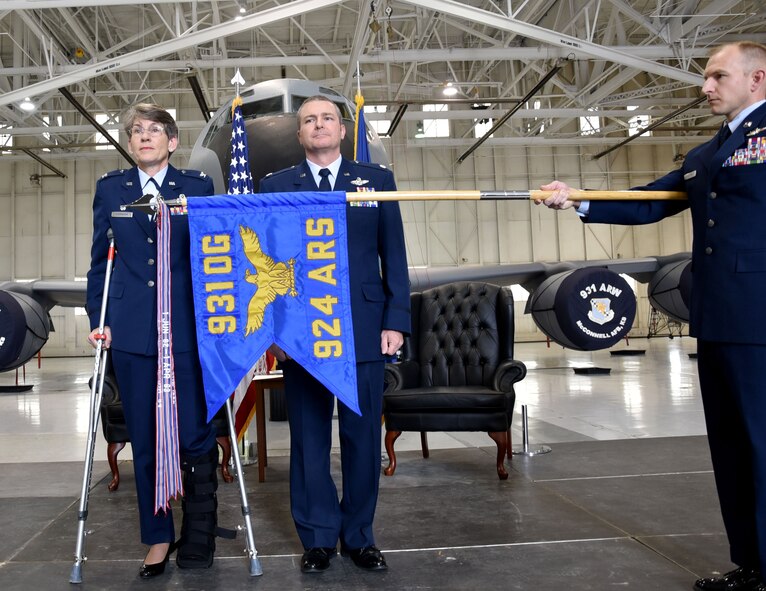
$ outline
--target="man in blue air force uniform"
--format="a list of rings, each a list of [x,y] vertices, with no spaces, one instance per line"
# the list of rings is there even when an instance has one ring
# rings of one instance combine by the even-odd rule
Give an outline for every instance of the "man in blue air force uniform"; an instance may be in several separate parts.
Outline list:
[[[762,575],[766,566],[766,379],[766,315],[761,304],[766,291],[766,85],[766,46],[750,42],[723,45],[712,54],[705,69],[703,89],[713,113],[727,118],[717,136],[689,152],[682,167],[639,189],[687,191],[688,201],[576,202],[570,199],[568,186],[557,181],[541,188],[555,193],[543,203],[558,210],[575,206],[586,223],[638,224],[652,223],[690,207],[693,225],[692,286],[690,309],[690,334],[698,338],[698,371],[716,483],[733,563],[740,567],[722,577],[697,580],[694,588],[700,591],[766,591]]]
[[[161,510],[155,515],[155,407],[158,356],[157,303],[157,263],[156,224],[149,214],[136,210],[121,211],[120,206],[134,202],[145,194],[158,195],[169,201],[184,196],[212,195],[213,181],[200,171],[177,170],[168,162],[178,143],[178,128],[172,116],[158,105],[140,104],[130,109],[123,119],[131,153],[138,162],[137,167],[109,172],[98,181],[93,204],[93,240],[87,288],[87,308],[92,330],[89,339],[94,345],[98,330],[108,251],[107,230],[112,229],[117,250],[108,298],[105,328],[105,345],[111,348],[111,355],[131,442],[136,482],[142,543],[151,546],[138,575],[147,579],[162,574],[174,546],[175,534],[172,512]],[[172,216],[171,247],[172,338],[178,406],[179,442],[185,489],[184,520],[177,562],[184,568],[210,567],[214,551],[216,466],[218,457],[214,429],[206,420],[206,407],[197,350],[189,257],[189,230],[186,216]],[[203,516],[196,510],[206,503],[207,510]],[[199,532],[200,523],[207,531]]]
[[[330,471],[331,434],[334,399],[330,392],[295,362],[288,360],[283,363],[291,440],[290,489],[292,515],[305,550],[301,562],[302,572],[318,572],[328,569],[339,539],[342,553],[349,555],[358,567],[368,570],[383,570],[387,567],[384,557],[375,545],[372,526],[377,499],[381,459],[381,418],[385,358],[397,352],[410,329],[409,284],[402,224],[398,202],[374,202],[375,192],[369,192],[370,201],[347,205],[347,233],[352,316],[358,380],[358,393],[361,418],[339,401],[338,408],[343,484],[343,493],[340,502]],[[386,191],[396,190],[393,174],[381,165],[346,161],[340,155],[340,144],[346,132],[338,107],[323,96],[306,99],[298,113],[298,138],[306,153],[306,160],[298,165],[267,176],[260,181],[260,192],[289,192],[325,190],[352,191],[367,189]],[[273,350],[280,361],[286,360],[285,353],[274,346]]]

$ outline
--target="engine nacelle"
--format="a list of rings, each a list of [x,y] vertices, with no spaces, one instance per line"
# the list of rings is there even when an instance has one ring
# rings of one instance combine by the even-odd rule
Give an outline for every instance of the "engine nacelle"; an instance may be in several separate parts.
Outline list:
[[[689,323],[689,305],[691,289],[691,259],[686,259],[663,266],[651,279],[648,286],[648,297],[653,307],[674,320],[684,323]]]
[[[544,280],[529,298],[526,311],[531,314],[539,329],[557,343],[572,349],[586,351],[605,349],[610,347],[626,336],[632,326],[636,311],[636,297],[628,284],[618,273],[602,268],[581,268],[552,275]]]
[[[37,353],[47,341],[51,328],[50,320],[47,312],[36,300],[26,295],[9,291],[0,291],[0,372],[13,369],[22,365]]]

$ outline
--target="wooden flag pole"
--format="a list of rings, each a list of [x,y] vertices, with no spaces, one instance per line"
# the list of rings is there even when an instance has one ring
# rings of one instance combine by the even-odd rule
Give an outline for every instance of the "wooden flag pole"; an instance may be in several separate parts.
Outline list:
[[[419,201],[442,200],[545,200],[553,191],[532,190],[522,191],[466,191],[453,190],[431,191],[401,191],[376,191],[346,192],[346,198],[347,202],[374,201]],[[582,200],[684,200],[688,197],[685,192],[669,191],[640,191],[570,190],[570,198],[575,201]],[[151,211],[153,206],[148,202],[150,195],[146,195],[133,203],[121,206],[121,209],[134,208],[141,210]],[[185,196],[181,198],[164,202],[170,207],[179,206],[185,207],[187,204]]]
[[[348,202],[377,200],[384,201],[468,200],[544,200],[554,192],[550,191],[535,190],[525,191],[457,191],[453,190],[433,191],[400,191],[346,192]],[[686,192],[660,191],[611,191],[597,190],[593,191],[579,190],[570,190],[571,200],[686,200]]]

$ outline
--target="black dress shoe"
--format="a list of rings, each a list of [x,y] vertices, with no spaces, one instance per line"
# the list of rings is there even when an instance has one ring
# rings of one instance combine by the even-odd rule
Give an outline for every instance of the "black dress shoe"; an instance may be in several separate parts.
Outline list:
[[[335,556],[337,552],[336,548],[317,547],[307,549],[303,554],[301,561],[301,572],[308,573],[320,572],[329,568],[331,558]]]
[[[152,578],[163,574],[166,566],[172,553],[176,548],[175,543],[171,543],[165,556],[161,562],[152,564],[143,563],[139,570],[139,577],[143,579]]]
[[[379,549],[374,546],[368,546],[359,549],[351,550],[342,549],[342,555],[351,557],[356,566],[363,569],[371,571],[379,571],[387,569],[386,561]]]
[[[766,591],[766,586],[764,586],[761,578],[761,574],[759,569],[741,567],[723,575],[722,577],[716,578],[706,578],[697,580],[694,586],[695,591],[760,591],[762,587]]]

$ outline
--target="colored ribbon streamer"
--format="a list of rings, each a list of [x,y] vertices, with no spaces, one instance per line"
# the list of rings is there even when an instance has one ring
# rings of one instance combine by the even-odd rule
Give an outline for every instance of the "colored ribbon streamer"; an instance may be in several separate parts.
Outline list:
[[[170,499],[183,495],[183,489],[179,453],[177,403],[172,346],[171,315],[170,222],[170,212],[166,204],[159,198],[157,213],[157,318],[158,340],[158,369],[156,399],[156,466],[155,515],[161,510],[170,510]]]

